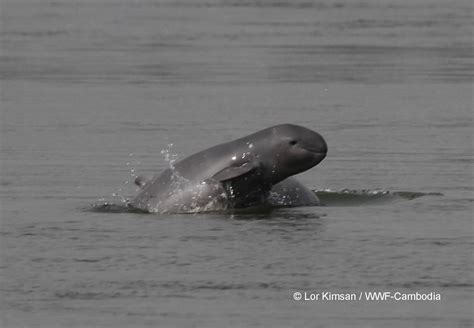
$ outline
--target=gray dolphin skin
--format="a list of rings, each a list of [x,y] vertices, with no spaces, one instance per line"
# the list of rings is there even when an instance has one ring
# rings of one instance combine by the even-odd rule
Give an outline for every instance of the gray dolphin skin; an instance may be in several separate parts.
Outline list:
[[[223,143],[194,154],[180,161],[148,181],[141,177],[137,178],[135,182],[141,189],[136,197],[129,202],[129,207],[149,212],[168,213],[177,213],[215,211],[250,207],[263,205],[280,206],[312,206],[319,205],[319,201],[315,194],[292,176],[312,168],[323,160],[327,153],[327,145],[321,134],[304,127],[291,124],[283,124],[268,128],[230,142]]]

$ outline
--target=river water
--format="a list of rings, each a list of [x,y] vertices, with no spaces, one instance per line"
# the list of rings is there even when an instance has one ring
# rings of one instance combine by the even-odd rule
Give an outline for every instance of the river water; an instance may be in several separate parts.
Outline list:
[[[472,3],[468,0],[337,1],[205,0],[194,1],[124,0],[4,0],[1,5],[1,209],[1,327],[457,327],[471,327],[473,323],[473,175]],[[123,200],[137,193],[132,181],[136,174],[151,175],[167,168],[171,157],[181,158],[208,147],[284,122],[306,125],[324,135],[329,147],[328,157],[318,166],[300,175],[300,180],[319,194],[326,206],[278,209],[262,211],[168,215],[131,213],[120,209]],[[401,301],[393,299],[370,301],[293,300],[293,294],[384,292],[440,294],[440,300]],[[96,206],[105,202],[117,205],[117,211]]]

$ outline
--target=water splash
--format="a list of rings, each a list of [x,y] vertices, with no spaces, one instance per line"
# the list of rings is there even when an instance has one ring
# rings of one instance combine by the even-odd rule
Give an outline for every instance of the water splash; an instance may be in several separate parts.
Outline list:
[[[174,145],[173,143],[169,143],[165,148],[160,151],[160,155],[161,153],[163,155],[165,160],[168,164],[168,165],[171,170],[175,170],[175,166],[174,165],[178,157],[178,154],[172,153],[171,151]]]
[[[292,206],[293,204],[292,198],[286,195],[277,192],[271,191],[269,192],[268,199],[270,204],[274,204],[279,207]],[[297,193],[296,197],[299,198],[299,196]]]
[[[130,153],[129,156],[130,157],[129,161],[126,162],[127,167],[129,167],[129,174],[131,179],[134,180],[137,176],[137,172],[136,174],[137,169],[141,164],[142,163],[134,158],[135,155],[132,153]],[[127,180],[124,182],[127,184],[131,181]]]
[[[171,183],[173,191],[178,191],[182,188],[189,183],[189,180],[183,177],[177,170],[175,164],[178,158],[178,154],[172,152],[173,143],[169,143],[166,147],[159,152],[164,156],[164,159],[168,165],[168,166],[171,171]]]
[[[126,194],[128,193],[131,186],[134,186],[134,182],[137,176],[136,171],[140,164],[140,161],[136,160],[133,153],[130,153],[128,158],[125,164],[128,170],[128,174],[126,178],[122,182],[119,186],[112,190],[110,196],[98,199],[99,204],[107,205],[116,204],[120,204],[127,207],[129,200]]]
[[[165,213],[169,212],[176,213],[195,213],[226,209],[221,205],[227,203],[224,198],[227,196],[220,183],[211,179],[204,181],[199,184],[182,176],[175,164],[179,156],[172,152],[173,144],[169,143],[161,152],[168,166],[169,178],[169,187],[167,190],[167,198],[163,201],[158,201],[154,198],[150,199],[158,202],[154,203],[149,202],[146,207],[151,213]]]

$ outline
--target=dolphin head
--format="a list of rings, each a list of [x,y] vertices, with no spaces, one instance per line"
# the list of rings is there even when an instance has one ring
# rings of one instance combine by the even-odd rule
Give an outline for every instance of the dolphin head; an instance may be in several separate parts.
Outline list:
[[[267,174],[274,184],[280,182],[288,177],[305,171],[313,167],[322,161],[327,156],[327,145],[323,137],[317,132],[301,126],[290,124],[283,124],[269,128],[268,131],[271,135],[271,141],[268,145],[268,156],[265,165],[269,171]]]

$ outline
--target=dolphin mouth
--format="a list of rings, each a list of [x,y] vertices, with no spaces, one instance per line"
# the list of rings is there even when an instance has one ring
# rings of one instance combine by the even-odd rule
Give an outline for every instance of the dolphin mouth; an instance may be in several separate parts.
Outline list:
[[[327,155],[327,153],[325,152],[313,152],[314,155],[318,162],[321,162]]]
[[[316,155],[321,155],[326,156],[327,154],[327,150],[322,149],[318,149],[306,147],[302,147],[303,149]]]
[[[312,153],[317,163],[321,162],[327,155],[327,151],[321,151],[320,149],[316,149],[306,148],[304,149],[311,153]]]
[[[301,147],[307,151],[319,156],[323,156],[323,159],[327,154],[327,152],[328,150],[325,142],[321,144],[323,145],[313,146],[315,145],[305,145]]]

